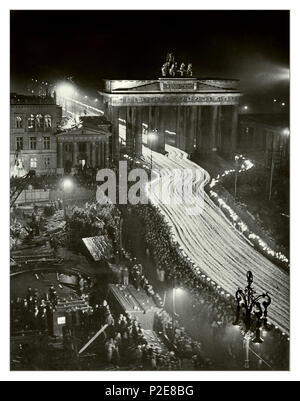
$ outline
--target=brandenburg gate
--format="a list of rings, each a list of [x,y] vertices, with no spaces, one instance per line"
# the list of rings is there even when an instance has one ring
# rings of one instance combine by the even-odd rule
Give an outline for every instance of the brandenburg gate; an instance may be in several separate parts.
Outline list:
[[[120,153],[120,146],[126,146],[127,151],[138,156],[142,155],[143,135],[143,127],[147,126],[148,130],[157,132],[157,139],[151,148],[163,153],[165,148],[165,144],[171,144],[189,153],[206,154],[216,152],[223,154],[232,154],[236,150],[237,136],[238,111],[241,94],[237,88],[239,80],[227,79],[199,79],[191,77],[164,77],[153,80],[105,80],[103,89],[100,93],[103,98],[105,116],[112,124],[112,152],[114,157]],[[120,138],[119,125],[120,120],[126,122],[126,137]]]

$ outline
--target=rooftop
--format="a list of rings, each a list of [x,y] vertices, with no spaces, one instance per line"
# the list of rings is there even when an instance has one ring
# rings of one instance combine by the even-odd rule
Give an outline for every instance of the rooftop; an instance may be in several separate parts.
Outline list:
[[[96,129],[100,127],[111,125],[111,123],[103,116],[81,116],[80,119],[83,127],[86,128]]]
[[[16,104],[25,105],[56,105],[56,97],[54,93],[53,97],[49,92],[48,94],[44,96],[30,95],[25,95],[21,94],[13,93],[10,94],[10,104],[12,105]]]

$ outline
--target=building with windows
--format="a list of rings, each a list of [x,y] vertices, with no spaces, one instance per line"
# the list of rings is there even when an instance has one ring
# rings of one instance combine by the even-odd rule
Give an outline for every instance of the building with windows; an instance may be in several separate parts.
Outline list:
[[[57,135],[57,172],[60,174],[75,172],[89,168],[98,169],[108,167],[110,161],[112,149],[111,140],[111,124],[104,116],[84,116],[80,118],[80,123],[76,128],[64,131]]]
[[[56,136],[58,128],[62,118],[62,108],[56,104],[56,98],[48,93],[44,96],[37,96],[19,95],[12,92],[10,100],[10,168],[11,176],[22,176],[30,170],[35,170],[37,175],[44,175],[56,173],[57,163],[57,141]]]
[[[238,133],[238,150],[243,153],[257,157],[261,154],[261,156],[264,160],[267,167],[270,167],[272,160],[276,160],[276,163],[285,166],[289,164],[290,142],[289,119],[289,115],[282,113],[278,114],[272,113],[274,114],[241,114],[239,118]]]

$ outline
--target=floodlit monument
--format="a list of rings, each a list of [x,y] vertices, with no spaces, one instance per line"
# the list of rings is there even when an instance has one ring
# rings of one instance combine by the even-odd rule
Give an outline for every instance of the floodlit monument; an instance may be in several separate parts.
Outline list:
[[[148,130],[157,132],[157,139],[153,145],[153,149],[163,153],[166,143],[173,145],[189,153],[209,153],[218,151],[223,154],[230,154],[235,151],[237,140],[238,111],[241,94],[238,89],[238,80],[232,79],[200,79],[192,77],[192,67],[190,63],[185,70],[185,64],[181,62],[180,69],[176,70],[177,64],[169,53],[166,62],[162,67],[162,77],[154,80],[104,80],[104,88],[100,93],[103,98],[105,115],[112,122],[113,138],[112,136],[113,154],[117,155],[122,145],[126,147],[129,152],[138,156],[142,154],[143,132],[143,124],[147,126]],[[126,137],[120,137],[119,126],[120,119],[126,122]]]

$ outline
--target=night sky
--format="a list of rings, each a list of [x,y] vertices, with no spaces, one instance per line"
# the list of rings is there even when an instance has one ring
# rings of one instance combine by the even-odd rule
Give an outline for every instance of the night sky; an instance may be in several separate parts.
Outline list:
[[[12,89],[34,77],[39,79],[56,80],[72,75],[75,82],[88,88],[98,89],[102,78],[134,79],[138,78],[150,79],[158,77],[167,52],[173,51],[178,62],[193,63],[194,77],[212,77],[237,78],[241,80],[241,87],[245,92],[247,97],[253,104],[268,101],[275,96],[288,102],[289,92],[288,72],[289,64],[289,11],[258,11],[15,11],[11,11],[11,77]]]

